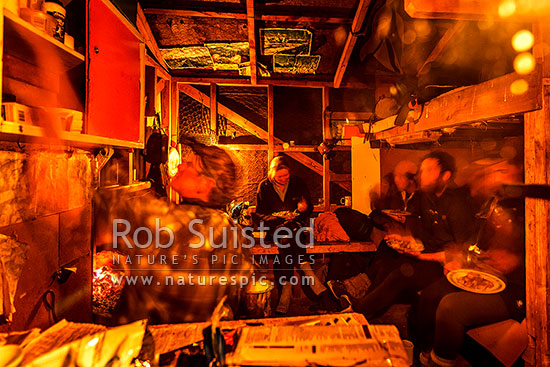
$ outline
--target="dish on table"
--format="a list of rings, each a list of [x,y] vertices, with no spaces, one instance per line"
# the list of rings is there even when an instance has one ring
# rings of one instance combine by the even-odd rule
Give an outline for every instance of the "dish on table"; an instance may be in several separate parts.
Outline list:
[[[404,240],[392,238],[387,238],[386,242],[388,246],[395,250],[405,252],[421,252],[425,250],[424,245],[420,242]]]
[[[281,212],[276,212],[272,213],[273,216],[286,219],[293,219],[297,217],[300,214],[293,211],[279,211]]]
[[[383,213],[387,215],[400,216],[407,216],[412,215],[412,213],[405,211],[401,210],[383,209],[382,212]]]
[[[482,294],[493,294],[498,293],[504,290],[507,284],[500,278],[492,274],[472,269],[457,269],[447,273],[447,278],[450,283],[461,289],[475,293]]]

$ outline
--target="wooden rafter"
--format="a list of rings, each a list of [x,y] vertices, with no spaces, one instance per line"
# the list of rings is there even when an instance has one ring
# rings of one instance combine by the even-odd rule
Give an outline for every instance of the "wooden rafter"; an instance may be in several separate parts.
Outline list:
[[[329,115],[331,119],[335,119],[342,120],[347,119],[351,121],[365,120],[369,120],[372,117],[373,113],[371,112],[333,112]]]
[[[371,0],[360,0],[352,25],[351,30],[348,34],[342,54],[335,74],[334,81],[334,87],[339,88],[340,86],[349,61],[358,37],[358,33],[361,29]]]
[[[163,68],[156,60],[146,53],[145,56],[145,65],[149,66],[154,67],[157,69],[157,76],[160,77],[165,80],[170,80],[171,78],[170,74],[164,69]]]
[[[412,114],[418,119],[416,123],[408,123],[404,125],[375,133],[375,140],[381,140],[402,135],[406,135],[416,132],[442,128],[510,115],[519,114],[539,109],[543,106],[540,92],[541,88],[540,67],[532,73],[524,76],[512,73],[475,85],[456,89],[437,97],[421,106],[417,106]],[[515,95],[510,91],[510,87],[513,82],[520,79],[527,81],[528,88],[526,92],[520,95]]]
[[[145,14],[165,15],[187,17],[201,17],[218,18],[239,19],[243,20],[247,19],[247,14],[241,13],[222,12],[210,11],[184,10],[179,10],[152,8],[143,9]],[[341,17],[320,17],[308,16],[286,15],[271,15],[265,14],[259,15],[255,14],[255,20],[282,22],[313,23],[325,23],[342,24],[351,23],[352,19]]]
[[[268,162],[271,162],[274,156],[274,99],[273,86],[268,86],[268,144]]]
[[[327,17],[298,16],[294,15],[262,15],[258,18],[263,21],[286,22],[309,23],[323,23],[344,24],[351,23],[352,20],[349,18]]]
[[[330,185],[331,179],[330,162],[324,154],[323,159],[323,203],[325,207],[325,211],[328,211],[330,208]],[[329,107],[329,87],[324,87],[322,91],[322,99],[323,121],[323,140],[331,139],[330,120],[327,115],[327,111]]]
[[[219,114],[231,121],[252,134],[264,141],[268,142],[268,132],[259,127],[255,124],[218,102],[217,104]],[[192,98],[206,106],[210,106],[210,97],[190,85],[182,83],[177,83],[178,87],[178,90],[183,92]],[[323,166],[303,153],[295,152],[288,152],[287,154],[291,157],[317,173],[323,176]],[[348,190],[350,185],[339,181],[338,185]],[[274,143],[283,143],[282,140],[274,137]]]
[[[502,2],[501,0],[447,0],[443,1],[425,0],[405,0],[404,5],[404,9],[411,17],[418,18],[468,20],[480,20],[503,21],[509,20],[516,22],[533,21],[538,19],[544,21],[546,17],[550,14],[550,3],[546,1],[539,2],[536,6],[527,6],[530,4],[535,4],[538,2],[517,2],[516,10],[512,17],[505,18],[499,16],[499,7]]]
[[[216,83],[217,85],[236,86],[250,86],[250,78],[231,78],[209,77],[179,76],[173,76],[173,79],[180,83],[201,84],[205,84]],[[259,86],[266,86],[271,85],[276,86],[299,87],[315,88],[332,87],[333,83],[332,81],[312,80],[299,80],[295,79],[289,80],[271,79],[259,77],[257,84]],[[373,85],[360,82],[347,82],[341,84],[341,87],[352,88],[356,88],[373,89]]]
[[[448,29],[436,45],[426,60],[421,66],[418,70],[416,77],[418,78],[421,74],[424,68],[430,63],[436,60],[442,52],[448,45],[455,34],[463,29],[465,25],[465,21],[457,21],[452,27]]]
[[[143,11],[138,2],[137,7],[137,14],[136,25],[138,29],[145,41],[145,43],[155,57],[157,61],[166,72],[168,68],[161,54],[156,41],[153,35],[149,25],[146,19]]]
[[[217,118],[218,114],[217,97],[217,87],[215,83],[211,83],[210,86],[210,128],[213,133],[217,135]]]
[[[257,65],[256,50],[255,29],[254,6],[254,0],[246,0],[247,10],[247,20],[248,36],[249,48],[250,70],[250,81],[252,85],[257,85]]]

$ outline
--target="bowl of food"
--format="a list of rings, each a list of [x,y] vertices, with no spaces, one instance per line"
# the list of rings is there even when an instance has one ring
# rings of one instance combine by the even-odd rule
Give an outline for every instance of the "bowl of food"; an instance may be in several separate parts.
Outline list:
[[[389,247],[397,251],[402,252],[421,252],[425,250],[424,245],[420,242],[413,239],[397,238],[386,238],[386,242]]]

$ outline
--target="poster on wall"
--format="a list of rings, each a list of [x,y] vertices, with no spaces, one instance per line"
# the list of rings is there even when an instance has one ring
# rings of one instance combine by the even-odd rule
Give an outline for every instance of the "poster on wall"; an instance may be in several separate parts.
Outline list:
[[[278,54],[297,55],[309,55],[311,50],[312,33],[305,29],[268,28],[260,29],[261,51],[262,55],[274,55]]]
[[[314,74],[319,66],[321,55],[314,55],[310,56],[304,55],[285,55],[279,54],[273,56],[273,68],[274,72],[297,74]]]

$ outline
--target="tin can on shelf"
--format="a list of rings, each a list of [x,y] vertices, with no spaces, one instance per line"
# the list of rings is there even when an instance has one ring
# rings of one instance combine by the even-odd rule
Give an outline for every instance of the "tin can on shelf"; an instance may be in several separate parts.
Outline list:
[[[54,32],[53,37],[63,43],[64,43],[65,29],[65,23],[66,11],[61,2],[57,0],[47,0],[42,3],[42,11],[54,17],[56,21],[56,27]]]
[[[28,22],[36,28],[44,32],[50,36],[53,36],[57,25],[55,18],[51,15],[45,13],[40,10],[36,9],[28,8],[21,8],[20,10],[21,18]]]

